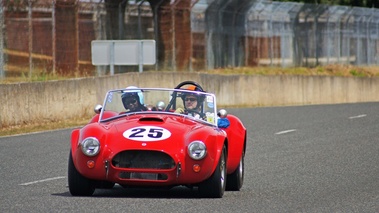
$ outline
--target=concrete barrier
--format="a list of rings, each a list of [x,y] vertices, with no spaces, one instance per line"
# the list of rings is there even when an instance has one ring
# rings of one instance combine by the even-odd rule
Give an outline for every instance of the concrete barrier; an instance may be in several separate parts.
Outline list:
[[[221,75],[197,73],[167,72],[146,72],[142,73],[131,73],[109,76],[57,81],[10,84],[0,84],[1,105],[0,112],[0,127],[37,123],[43,121],[59,121],[93,115],[93,107],[97,104],[101,104],[107,90],[127,87],[131,85],[142,87],[164,87],[173,88],[179,83],[186,80],[192,80],[201,84],[206,91],[216,93],[218,106],[226,107],[247,106],[268,106],[293,105],[326,104],[368,102],[374,102],[379,101],[379,78],[364,78],[317,76],[291,76],[287,75],[279,76],[228,75]]]

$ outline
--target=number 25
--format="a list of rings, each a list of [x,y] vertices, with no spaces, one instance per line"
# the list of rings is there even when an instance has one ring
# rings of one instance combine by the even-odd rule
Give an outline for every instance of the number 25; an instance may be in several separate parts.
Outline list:
[[[132,131],[136,133],[134,133],[129,136],[130,138],[137,137],[144,137],[146,136],[152,138],[161,138],[163,134],[163,129],[153,128],[148,128],[148,131],[147,133],[145,128],[137,128],[132,130]],[[146,134],[148,135],[145,135]]]

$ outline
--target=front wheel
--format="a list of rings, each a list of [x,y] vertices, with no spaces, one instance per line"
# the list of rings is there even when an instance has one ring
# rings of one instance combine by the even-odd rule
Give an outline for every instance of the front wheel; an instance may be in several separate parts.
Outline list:
[[[226,168],[226,161],[227,151],[225,145],[224,145],[222,149],[222,152],[217,166],[214,172],[211,176],[211,177],[206,180],[199,185],[198,189],[201,197],[214,198],[222,198],[225,190],[226,184],[226,175],[227,177]]]
[[[72,156],[71,151],[69,155],[68,168],[68,184],[71,195],[76,196],[90,196],[94,193],[95,189],[95,187],[93,181],[81,175],[77,170],[74,165]]]
[[[244,152],[242,152],[241,158],[238,166],[236,170],[231,174],[227,176],[227,179],[226,190],[231,191],[239,191],[243,184],[244,178]]]

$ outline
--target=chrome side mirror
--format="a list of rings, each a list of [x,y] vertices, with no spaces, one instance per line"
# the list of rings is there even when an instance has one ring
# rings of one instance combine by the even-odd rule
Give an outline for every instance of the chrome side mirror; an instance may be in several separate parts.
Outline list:
[[[222,110],[219,110],[217,114],[219,117],[217,125],[220,128],[228,128],[230,126],[230,122],[228,118],[227,117],[227,111],[224,109],[220,109]]]
[[[94,108],[94,112],[97,114],[101,114],[100,113],[103,107],[101,106],[103,105],[98,105],[100,104],[96,105]]]
[[[225,118],[227,115],[227,111],[224,109],[223,109],[219,110],[220,111],[216,114],[221,118]]]
[[[163,101],[159,101],[156,105],[157,110],[159,111],[163,111],[164,110],[166,106],[164,102]]]

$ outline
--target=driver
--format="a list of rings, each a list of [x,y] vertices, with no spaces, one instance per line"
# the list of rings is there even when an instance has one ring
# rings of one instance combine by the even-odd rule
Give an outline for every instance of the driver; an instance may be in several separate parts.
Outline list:
[[[181,97],[183,101],[184,109],[182,108],[178,108],[174,111],[177,113],[185,114],[189,115],[193,117],[200,118],[202,105],[205,97],[204,96],[203,94],[200,94],[188,92],[184,92],[181,96]],[[191,86],[186,89],[188,90],[194,91],[198,91],[200,90],[195,87],[197,86]]]
[[[134,86],[130,86],[126,88],[128,89],[135,88],[139,90],[127,90],[122,94],[121,99],[122,97],[122,102],[125,108],[126,109],[130,112],[147,111],[147,109],[143,104],[143,95],[141,90]]]

